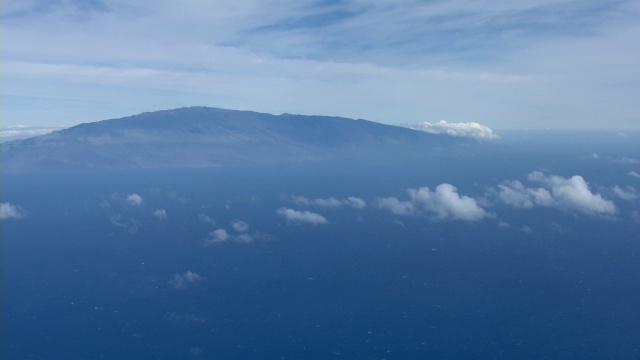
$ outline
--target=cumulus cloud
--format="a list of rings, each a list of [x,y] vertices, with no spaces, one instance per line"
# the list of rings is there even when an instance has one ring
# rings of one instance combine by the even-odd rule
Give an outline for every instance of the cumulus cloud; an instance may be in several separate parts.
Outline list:
[[[203,277],[191,271],[188,271],[183,274],[176,274],[169,280],[169,284],[179,291],[185,289],[192,284],[194,284],[203,280]]]
[[[283,207],[276,210],[277,214],[283,217],[288,221],[294,223],[303,223],[315,225],[323,225],[328,223],[327,219],[320,214],[308,211],[299,211],[292,209]]]
[[[215,225],[216,223],[216,221],[214,219],[209,216],[205,214],[199,214],[198,217],[199,220],[203,222],[211,225]]]
[[[294,203],[299,206],[314,206],[326,208],[339,208],[345,206],[349,206],[358,209],[362,209],[366,207],[366,202],[360,198],[351,196],[345,199],[338,199],[334,197],[310,199],[306,197],[302,196],[292,196]]]
[[[485,210],[481,208],[473,198],[459,195],[455,186],[447,183],[439,184],[432,192],[428,187],[424,187],[417,189],[409,189],[409,194],[412,202],[421,205],[424,209],[436,214],[439,219],[456,219],[470,221],[475,221],[480,220],[489,215]]]
[[[134,206],[138,206],[142,205],[143,201],[143,199],[140,195],[133,193],[135,194],[131,194],[126,197],[126,202],[131,205]]]
[[[236,231],[239,232],[246,232],[249,228],[249,224],[246,222],[238,220],[234,220],[231,224],[232,228]]]
[[[634,171],[631,171],[627,174],[630,176],[635,178],[640,179],[640,174]]]
[[[438,185],[433,192],[427,187],[422,187],[418,189],[408,189],[409,201],[401,201],[395,197],[382,198],[378,199],[378,206],[399,215],[411,215],[416,214],[419,210],[428,212],[435,215],[437,219],[453,219],[469,221],[475,221],[480,220],[490,215],[477,204],[476,200],[470,197],[458,194],[456,186],[446,183]]]
[[[627,201],[635,200],[637,197],[635,188],[628,186],[626,188],[622,188],[616,185],[612,189],[613,193],[620,198]]]
[[[498,185],[498,198],[505,203],[514,207],[525,208],[529,208],[538,205],[543,205],[548,206],[552,205],[553,201],[552,195],[548,190],[541,188],[528,188],[519,181],[511,181],[504,184]]]
[[[365,201],[360,198],[351,196],[353,197],[348,197],[345,201],[344,199],[345,204],[357,209],[363,209],[367,207],[367,205]]]
[[[260,240],[272,240],[276,238],[273,236],[258,232],[254,232],[250,234],[245,232],[238,235],[232,235],[228,233],[225,229],[217,229],[209,234],[207,238],[204,242],[204,246],[208,246],[220,243],[226,242],[249,243]]]
[[[225,242],[229,239],[229,235],[225,229],[217,229],[209,234],[208,238],[205,241],[205,245],[209,245],[217,243]]]
[[[115,226],[123,229],[132,234],[134,234],[138,232],[140,224],[137,220],[133,218],[129,218],[125,219],[119,214],[114,214],[109,217],[109,221]]]
[[[574,211],[590,215],[613,215],[617,211],[613,202],[604,198],[599,194],[592,193],[586,180],[577,174],[569,178],[553,175],[547,175],[539,171],[534,171],[528,175],[528,181],[542,184],[542,188],[528,187],[518,181],[510,181],[498,186],[497,195],[502,202],[513,207],[528,208],[539,206],[555,207],[565,210]]]
[[[499,138],[498,135],[493,132],[493,130],[486,126],[475,122],[461,123],[451,123],[441,120],[436,123],[425,122],[417,124],[408,125],[409,128],[434,134],[444,134],[456,137],[466,137],[478,139],[495,139]]]
[[[398,215],[413,215],[415,210],[415,206],[411,202],[407,201],[401,201],[395,197],[389,197],[385,198],[378,198],[378,205],[380,208],[388,210]]]
[[[165,209],[158,209],[154,211],[153,214],[155,217],[161,220],[163,220],[167,219],[167,214]]]
[[[20,219],[24,217],[25,216],[25,212],[18,206],[12,204],[8,202],[4,202],[0,204],[0,219]]]

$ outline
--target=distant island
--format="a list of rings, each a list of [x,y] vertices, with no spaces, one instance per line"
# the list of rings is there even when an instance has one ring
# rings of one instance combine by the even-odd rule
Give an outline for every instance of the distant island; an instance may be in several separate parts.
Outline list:
[[[149,112],[127,117],[83,124],[28,139],[12,141],[2,144],[2,171],[6,173],[107,170],[112,169],[135,169],[212,167],[248,163],[266,163],[282,161],[299,161],[357,157],[379,154],[391,155],[429,151],[436,152],[462,144],[469,144],[470,140],[431,134],[402,127],[387,125],[361,119],[357,120],[339,117],[294,115],[290,114],[275,115],[263,113],[204,107],[190,107],[177,109]]]

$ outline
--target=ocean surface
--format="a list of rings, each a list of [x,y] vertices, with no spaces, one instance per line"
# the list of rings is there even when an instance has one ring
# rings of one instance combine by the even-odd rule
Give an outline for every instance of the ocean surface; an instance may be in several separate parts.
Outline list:
[[[632,174],[640,172],[638,136],[514,133],[470,153],[255,165],[200,169],[120,171],[81,173],[2,175],[2,202],[13,205],[20,216],[2,219],[2,359],[331,359],[640,359],[640,236],[640,180]],[[579,175],[588,183],[591,194],[615,205],[615,213],[582,210],[588,203],[563,203],[559,189],[556,202],[543,206],[515,207],[498,199],[499,185],[517,181],[534,190],[546,186],[527,177],[537,170],[552,184]],[[426,207],[407,215],[391,211],[380,201],[392,197],[403,203],[411,200],[407,190],[428,187],[432,193],[442,183],[454,185],[458,195],[469,197],[486,212],[482,219],[462,219]],[[625,199],[614,190],[616,186],[629,196]]]

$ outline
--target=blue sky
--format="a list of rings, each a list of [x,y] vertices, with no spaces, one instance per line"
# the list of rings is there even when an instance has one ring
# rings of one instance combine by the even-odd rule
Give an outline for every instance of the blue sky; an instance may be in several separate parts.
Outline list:
[[[640,129],[640,7],[637,1],[581,0],[466,1],[370,0],[280,1],[270,0],[223,1],[187,0],[179,1],[153,0],[6,0],[2,2],[2,127],[68,125],[130,115],[140,112],[195,105],[278,113],[333,115],[404,124],[428,121],[479,122],[495,129],[518,128]]]

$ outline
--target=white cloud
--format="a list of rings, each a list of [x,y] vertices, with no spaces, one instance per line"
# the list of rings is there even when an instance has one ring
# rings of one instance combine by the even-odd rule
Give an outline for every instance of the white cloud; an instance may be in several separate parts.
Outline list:
[[[418,189],[408,189],[409,197],[409,201],[401,201],[395,197],[382,198],[378,199],[378,206],[399,215],[415,215],[419,209],[436,215],[436,219],[455,219],[469,221],[476,221],[491,216],[477,204],[476,200],[470,197],[459,195],[455,186],[447,183],[442,183],[435,188],[435,191],[431,191],[428,187],[422,187]]]
[[[133,206],[140,206],[143,202],[143,198],[139,195],[134,193],[127,196],[126,199],[127,203],[128,203]]]
[[[208,238],[205,241],[205,245],[209,245],[217,243],[219,243],[227,241],[230,237],[226,230],[224,229],[217,229],[209,234]]]
[[[635,200],[637,197],[635,188],[628,186],[624,189],[616,185],[612,189],[613,193],[620,198],[627,201]]]
[[[231,224],[231,225],[235,231],[240,232],[246,232],[249,228],[249,224],[246,222],[238,220],[234,220]]]
[[[535,206],[544,206],[560,208],[564,210],[575,211],[590,215],[613,215],[617,211],[613,202],[605,199],[599,194],[592,193],[587,182],[581,176],[577,175],[567,179],[559,176],[545,174],[539,171],[534,171],[528,175],[528,181],[541,183],[544,187],[536,188],[527,187],[518,181],[510,181],[498,186],[497,194],[499,199],[503,202],[514,207],[529,208]]]
[[[530,227],[525,225],[526,226],[522,226],[520,230],[525,233],[529,233],[529,234],[533,232],[533,231]]]
[[[167,219],[167,214],[165,209],[158,209],[153,212],[153,214],[154,216],[161,220],[163,220]]]
[[[640,174],[634,171],[631,171],[627,174],[630,176],[635,178],[640,179]]]
[[[456,137],[466,137],[478,139],[495,139],[500,138],[493,131],[493,130],[486,126],[475,122],[459,123],[451,123],[441,120],[436,123],[425,122],[409,125],[409,128],[434,134],[444,134]]]
[[[344,202],[348,205],[357,209],[363,209],[368,206],[367,205],[365,201],[360,198],[356,197],[348,197]]]
[[[13,205],[8,202],[4,202],[0,204],[0,219],[20,219],[24,217],[25,213],[19,206]]]
[[[198,214],[198,219],[203,222],[211,225],[215,225],[216,223],[216,221],[212,218],[209,216],[205,214]]]
[[[115,226],[123,229],[132,234],[134,234],[138,232],[140,224],[136,219],[132,218],[123,219],[120,214],[114,214],[109,217],[109,221]]]
[[[395,197],[389,197],[385,198],[378,198],[378,205],[380,208],[388,210],[398,215],[413,215],[415,210],[415,206],[411,202],[405,201],[401,201]]]
[[[548,190],[541,188],[528,188],[518,181],[512,181],[498,186],[498,197],[505,203],[514,207],[529,208],[538,205],[550,206],[553,202],[552,195]]]
[[[455,186],[447,183],[444,183],[437,186],[435,191],[430,191],[428,187],[424,187],[417,189],[409,189],[409,194],[413,203],[422,206],[422,208],[436,214],[439,219],[456,219],[470,221],[478,221],[490,215],[485,210],[481,208],[473,198],[459,195]]]
[[[203,277],[191,271],[188,271],[183,274],[176,274],[169,280],[169,284],[173,286],[175,289],[182,290],[188,287],[189,285],[194,284],[203,280]]]
[[[13,126],[5,127],[0,130],[0,139],[5,140],[9,139],[13,139],[26,138],[46,134],[58,130],[63,129],[63,127],[57,126],[52,127],[15,125],[17,126]]]
[[[335,209],[344,206],[349,206],[358,209],[362,209],[366,207],[366,202],[358,197],[349,197],[345,199],[341,200],[334,197],[310,199],[306,197],[302,196],[292,196],[294,203],[299,206],[314,206],[326,208],[331,208]]]
[[[254,232],[250,234],[245,232],[238,235],[232,235],[228,233],[225,229],[217,229],[209,234],[207,238],[204,242],[204,246],[208,246],[220,243],[227,242],[233,242],[245,244],[261,240],[272,240],[276,238],[273,236],[258,232]]]
[[[323,225],[328,223],[327,219],[320,214],[308,211],[299,211],[284,207],[277,210],[277,214],[285,218],[287,221],[295,223],[305,223],[315,225]]]

